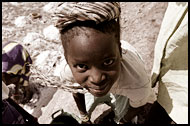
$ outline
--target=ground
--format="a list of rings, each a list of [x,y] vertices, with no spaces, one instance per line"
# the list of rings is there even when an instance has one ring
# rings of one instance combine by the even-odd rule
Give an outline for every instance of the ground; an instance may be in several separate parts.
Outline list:
[[[121,2],[121,39],[126,41],[133,45],[142,56],[144,60],[147,71],[150,75],[152,67],[154,54],[154,47],[159,31],[162,20],[166,9],[168,4],[167,2]],[[43,32],[44,28],[52,24],[51,17],[48,13],[43,10],[43,7],[49,3],[47,2],[29,2],[25,3],[21,2],[2,2],[2,42],[5,42],[9,40],[14,40],[24,44],[24,39],[28,33],[38,33],[41,43],[36,44],[40,47],[30,45],[38,41],[31,43],[25,44],[25,46],[31,54],[34,61],[37,62],[37,56],[43,51],[51,50],[55,49],[62,50],[61,45],[58,41],[54,40],[51,41],[44,37]],[[51,114],[57,110],[61,108],[70,113],[79,114],[75,103],[70,103],[74,101],[70,93],[64,90],[45,86],[38,83],[33,83],[40,93],[40,97],[36,103],[32,105],[30,104],[22,105],[28,112],[37,117],[39,122],[47,124],[51,122]],[[17,27],[15,24],[15,20],[20,16],[26,16],[26,25],[23,27]],[[97,108],[92,116],[93,122],[100,114],[101,116],[102,111],[109,108],[106,106],[100,106]],[[48,71],[41,71],[45,73]],[[51,59],[54,60],[54,58]]]

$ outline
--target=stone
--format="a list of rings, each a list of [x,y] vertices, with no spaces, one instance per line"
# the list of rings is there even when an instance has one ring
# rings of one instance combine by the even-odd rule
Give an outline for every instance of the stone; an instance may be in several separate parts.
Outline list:
[[[47,39],[51,41],[58,42],[60,42],[60,35],[59,30],[53,25],[51,25],[43,29],[43,34],[46,40]]]
[[[27,34],[23,39],[23,44],[28,45],[29,43],[29,45],[35,41],[36,40],[43,37],[42,36],[42,35],[38,33],[34,32],[29,32],[31,33],[27,33]]]
[[[15,6],[18,6],[19,4],[19,2],[11,2],[9,3]]]
[[[26,16],[20,16],[16,18],[14,23],[16,26],[17,27],[22,27],[26,26],[29,22],[29,21]]]
[[[61,65],[66,63],[66,60],[62,60],[59,64],[56,64],[55,69],[53,75],[56,76],[60,77],[60,74],[63,69],[63,65]]]
[[[55,5],[59,2],[49,2],[48,4],[43,7],[43,11],[47,12],[48,13],[53,13],[55,8]]]
[[[48,51],[44,51],[39,54],[36,58],[35,63],[36,66],[41,66],[40,69],[42,66],[42,70],[43,68],[46,63],[46,59],[50,58],[49,57],[49,55],[51,52],[47,50]]]
[[[74,114],[78,116],[79,116],[79,112],[73,97],[72,98],[72,93],[66,92],[61,89],[59,89],[53,94],[52,98],[46,106],[41,108],[42,112],[41,116],[38,119],[39,123],[42,124],[49,124],[52,120],[52,116],[51,118],[52,113],[53,113],[58,110],[62,109],[66,112],[71,113],[69,114]]]

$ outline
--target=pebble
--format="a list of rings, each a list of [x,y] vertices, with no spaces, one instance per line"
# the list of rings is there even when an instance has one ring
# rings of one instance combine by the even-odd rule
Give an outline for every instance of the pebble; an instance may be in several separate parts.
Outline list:
[[[66,63],[66,60],[64,59],[60,63],[56,65],[53,75],[56,76],[60,77],[61,72],[63,75],[62,75],[63,77],[61,78],[63,82],[63,80],[66,80],[66,79],[69,80],[70,78],[67,78],[70,77],[70,74],[67,75],[67,76],[64,75],[64,72],[62,72],[64,70],[65,67],[64,67],[67,63]],[[71,73],[71,71],[69,71],[68,69],[65,69],[68,70],[68,71],[66,71],[66,73]],[[66,67],[67,68],[67,67]]]
[[[48,4],[43,7],[43,11],[47,12],[48,13],[53,13],[58,2],[49,2]]]
[[[36,40],[43,37],[42,36],[42,35],[38,33],[34,32],[31,32],[27,33],[27,34],[23,39],[23,44],[27,45],[30,44]]]
[[[29,23],[26,17],[27,16],[20,16],[16,18],[14,23],[16,26],[17,27],[23,27],[27,25]]]
[[[47,50],[48,51],[44,51],[39,54],[36,58],[35,65],[37,66],[41,66],[44,67],[42,66],[46,64],[46,59],[50,58],[49,57],[49,55],[51,52]]]
[[[11,2],[9,3],[15,6],[18,6],[19,4],[19,2]]]
[[[60,35],[59,30],[53,25],[51,25],[43,29],[43,34],[46,40],[47,39],[51,41],[58,42],[60,42]]]

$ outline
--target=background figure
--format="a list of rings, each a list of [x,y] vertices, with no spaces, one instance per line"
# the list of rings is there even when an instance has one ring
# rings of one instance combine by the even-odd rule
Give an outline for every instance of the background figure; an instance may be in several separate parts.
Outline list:
[[[188,2],[170,2],[167,9],[163,20],[158,38],[155,46],[154,61],[152,72],[152,80],[153,88],[158,81],[159,86],[158,93],[158,98],[151,110],[149,119],[146,121],[151,121],[148,123],[156,123],[160,124],[167,123],[171,123],[172,119],[177,124],[188,124]]]
[[[2,81],[8,86],[12,84],[16,86],[15,87],[13,91],[11,89],[13,88],[10,88],[10,92],[9,95],[12,96],[13,94],[13,98],[16,102],[20,103],[25,103],[29,101],[32,97],[33,94],[31,90],[30,89],[29,83],[30,69],[30,64],[32,64],[32,60],[27,50],[20,44],[16,42],[11,41],[4,43],[2,46]]]
[[[9,98],[8,94],[9,96],[9,90],[8,88],[2,80],[2,124],[26,124],[23,117],[13,106],[9,104],[7,100]]]
[[[37,118],[34,117],[26,111],[15,102],[8,96],[9,94],[9,90],[8,88],[2,80],[2,109],[1,107],[2,111],[2,124],[31,124],[35,125],[38,124]]]

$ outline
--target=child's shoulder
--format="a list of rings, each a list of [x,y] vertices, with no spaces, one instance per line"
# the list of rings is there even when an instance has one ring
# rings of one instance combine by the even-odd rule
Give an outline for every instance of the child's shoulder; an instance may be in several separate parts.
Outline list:
[[[8,52],[15,48],[17,48],[17,51],[19,49],[23,49],[24,47],[22,45],[15,41],[6,41],[8,42],[3,42],[2,45],[2,49],[4,53]]]
[[[136,49],[130,44],[128,44],[130,43],[124,40],[120,40],[122,49],[134,51],[136,51]]]
[[[14,41],[7,41],[2,43],[2,47],[3,47],[10,45],[15,45],[13,46],[20,44],[18,42]]]
[[[126,54],[127,53],[131,55],[134,55],[136,58],[136,56],[141,60],[144,62],[141,56],[135,48],[128,42],[124,40],[119,41],[121,42],[122,54],[124,57]]]
[[[121,41],[122,53],[122,60],[121,64],[122,68],[120,79],[120,80],[123,80],[118,83],[122,83],[120,85],[124,86],[126,88],[132,88],[143,87],[141,86],[148,84],[150,80],[149,81],[149,76],[145,68],[145,64],[140,55],[134,47],[127,42],[125,41]],[[124,80],[126,81],[123,81]]]

